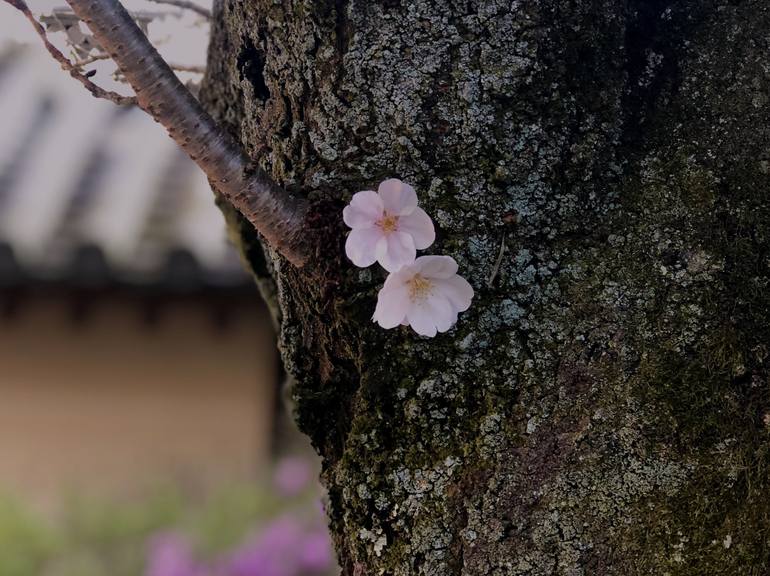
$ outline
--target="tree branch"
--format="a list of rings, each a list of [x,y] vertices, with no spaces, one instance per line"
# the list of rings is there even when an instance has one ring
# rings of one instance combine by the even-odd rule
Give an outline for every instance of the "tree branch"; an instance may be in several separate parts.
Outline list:
[[[67,0],[71,8],[88,26],[102,49],[110,55],[136,93],[139,105],[165,127],[170,135],[205,172],[215,188],[244,215],[276,250],[297,266],[303,265],[308,258],[309,248],[304,228],[307,203],[277,186],[265,173],[253,164],[239,145],[219,126],[181,82],[151,44],[118,0]]]
[[[169,67],[174,71],[201,74],[205,74],[206,70],[206,66],[196,65],[191,65],[168,62]],[[78,60],[72,65],[82,69],[83,67],[100,61],[111,60],[110,55],[102,52],[96,54],[85,58],[81,60]]]
[[[93,96],[111,101],[119,105],[132,105],[137,104],[136,98],[119,94],[115,92],[106,90],[93,83],[86,74],[82,72],[79,65],[75,65],[60,51],[49,41],[45,29],[34,17],[24,0],[4,0],[24,14],[42,40],[46,48],[51,55],[61,66],[66,71],[74,78],[80,82]]]
[[[219,126],[181,82],[158,53],[118,0],[67,0],[74,13],[87,24],[102,49],[109,54],[134,90],[138,105],[166,128],[169,134],[207,175],[215,188],[246,217],[271,246],[295,265],[302,266],[310,255],[310,243],[304,228],[308,202],[279,187],[264,172],[254,165],[234,139]],[[23,0],[5,0],[18,7],[23,4]]]
[[[196,65],[189,65],[177,63],[170,62],[169,65],[172,70],[182,72],[186,72],[200,74],[205,74],[206,70],[206,66]]]
[[[184,0],[147,0],[156,3],[174,6],[192,11],[210,20],[212,17],[212,12],[192,2]]]

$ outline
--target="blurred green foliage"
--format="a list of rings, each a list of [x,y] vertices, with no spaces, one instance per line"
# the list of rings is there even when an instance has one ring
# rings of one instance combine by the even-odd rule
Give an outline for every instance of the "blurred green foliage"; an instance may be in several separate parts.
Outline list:
[[[35,512],[10,496],[0,496],[0,576],[138,576],[143,573],[148,541],[153,535],[169,531],[186,535],[204,555],[215,555],[232,547],[267,519],[290,507],[308,506],[312,498],[288,501],[254,484],[224,489],[205,498],[196,497],[173,487],[159,488],[142,498],[120,501],[74,496],[66,499],[58,512],[50,515]]]
[[[40,574],[49,557],[54,554],[56,549],[55,536],[48,526],[39,519],[28,512],[18,503],[7,497],[0,497],[0,574],[7,576],[25,576]]]

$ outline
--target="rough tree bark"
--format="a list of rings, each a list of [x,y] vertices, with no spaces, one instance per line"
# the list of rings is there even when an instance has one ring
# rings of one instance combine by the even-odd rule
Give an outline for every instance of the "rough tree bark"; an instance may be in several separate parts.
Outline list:
[[[293,376],[297,421],[323,456],[332,531],[345,575],[765,575],[770,565],[770,403],[768,373],[770,337],[770,63],[770,8],[764,0],[227,0],[217,3],[204,101],[281,185],[306,192],[315,203],[314,232],[323,234],[317,262],[303,273],[261,250],[251,229],[224,207],[267,296],[279,305],[284,364]],[[393,175],[414,184],[439,233],[431,252],[452,254],[477,291],[473,306],[449,334],[422,340],[407,328],[384,332],[369,321],[383,275],[378,269],[356,270],[344,259],[341,208],[350,195]]]

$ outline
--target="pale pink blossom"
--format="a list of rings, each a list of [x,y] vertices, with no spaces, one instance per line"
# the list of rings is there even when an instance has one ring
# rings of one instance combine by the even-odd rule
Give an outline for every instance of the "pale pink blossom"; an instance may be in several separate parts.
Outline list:
[[[401,266],[414,262],[417,250],[428,248],[435,239],[434,226],[429,216],[418,205],[417,194],[413,188],[397,179],[387,179],[380,184],[377,192],[368,190],[355,193],[349,205],[343,209],[343,220],[352,230],[347,239],[345,248],[347,256],[357,267],[368,267],[376,261],[389,272],[397,271]]]
[[[383,288],[379,291],[377,303],[373,318],[382,328],[390,329],[402,324],[409,325],[419,334],[432,337],[438,332],[446,332],[456,323],[459,313],[468,309],[474,294],[473,289],[468,282],[457,274],[458,266],[454,259],[448,256],[423,256],[416,259],[414,263],[403,267],[388,275]]]

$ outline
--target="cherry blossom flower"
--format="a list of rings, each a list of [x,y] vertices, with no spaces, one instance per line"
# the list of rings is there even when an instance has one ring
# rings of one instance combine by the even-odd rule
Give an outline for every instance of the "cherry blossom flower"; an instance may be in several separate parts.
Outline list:
[[[380,184],[377,192],[369,190],[356,193],[349,204],[343,211],[344,222],[352,229],[345,246],[347,256],[357,267],[368,267],[376,261],[389,272],[394,272],[402,266],[414,262],[417,250],[428,248],[435,239],[434,226],[429,216],[418,205],[417,195],[414,188],[396,179],[387,179]]]
[[[383,287],[378,294],[378,299],[373,318],[382,328],[391,329],[401,324],[409,325],[420,335],[432,337],[438,332],[446,332],[456,323],[459,313],[468,309],[474,294],[473,289],[468,282],[457,274],[458,266],[454,259],[448,256],[423,256],[416,259],[413,264],[404,266],[388,276]]]

